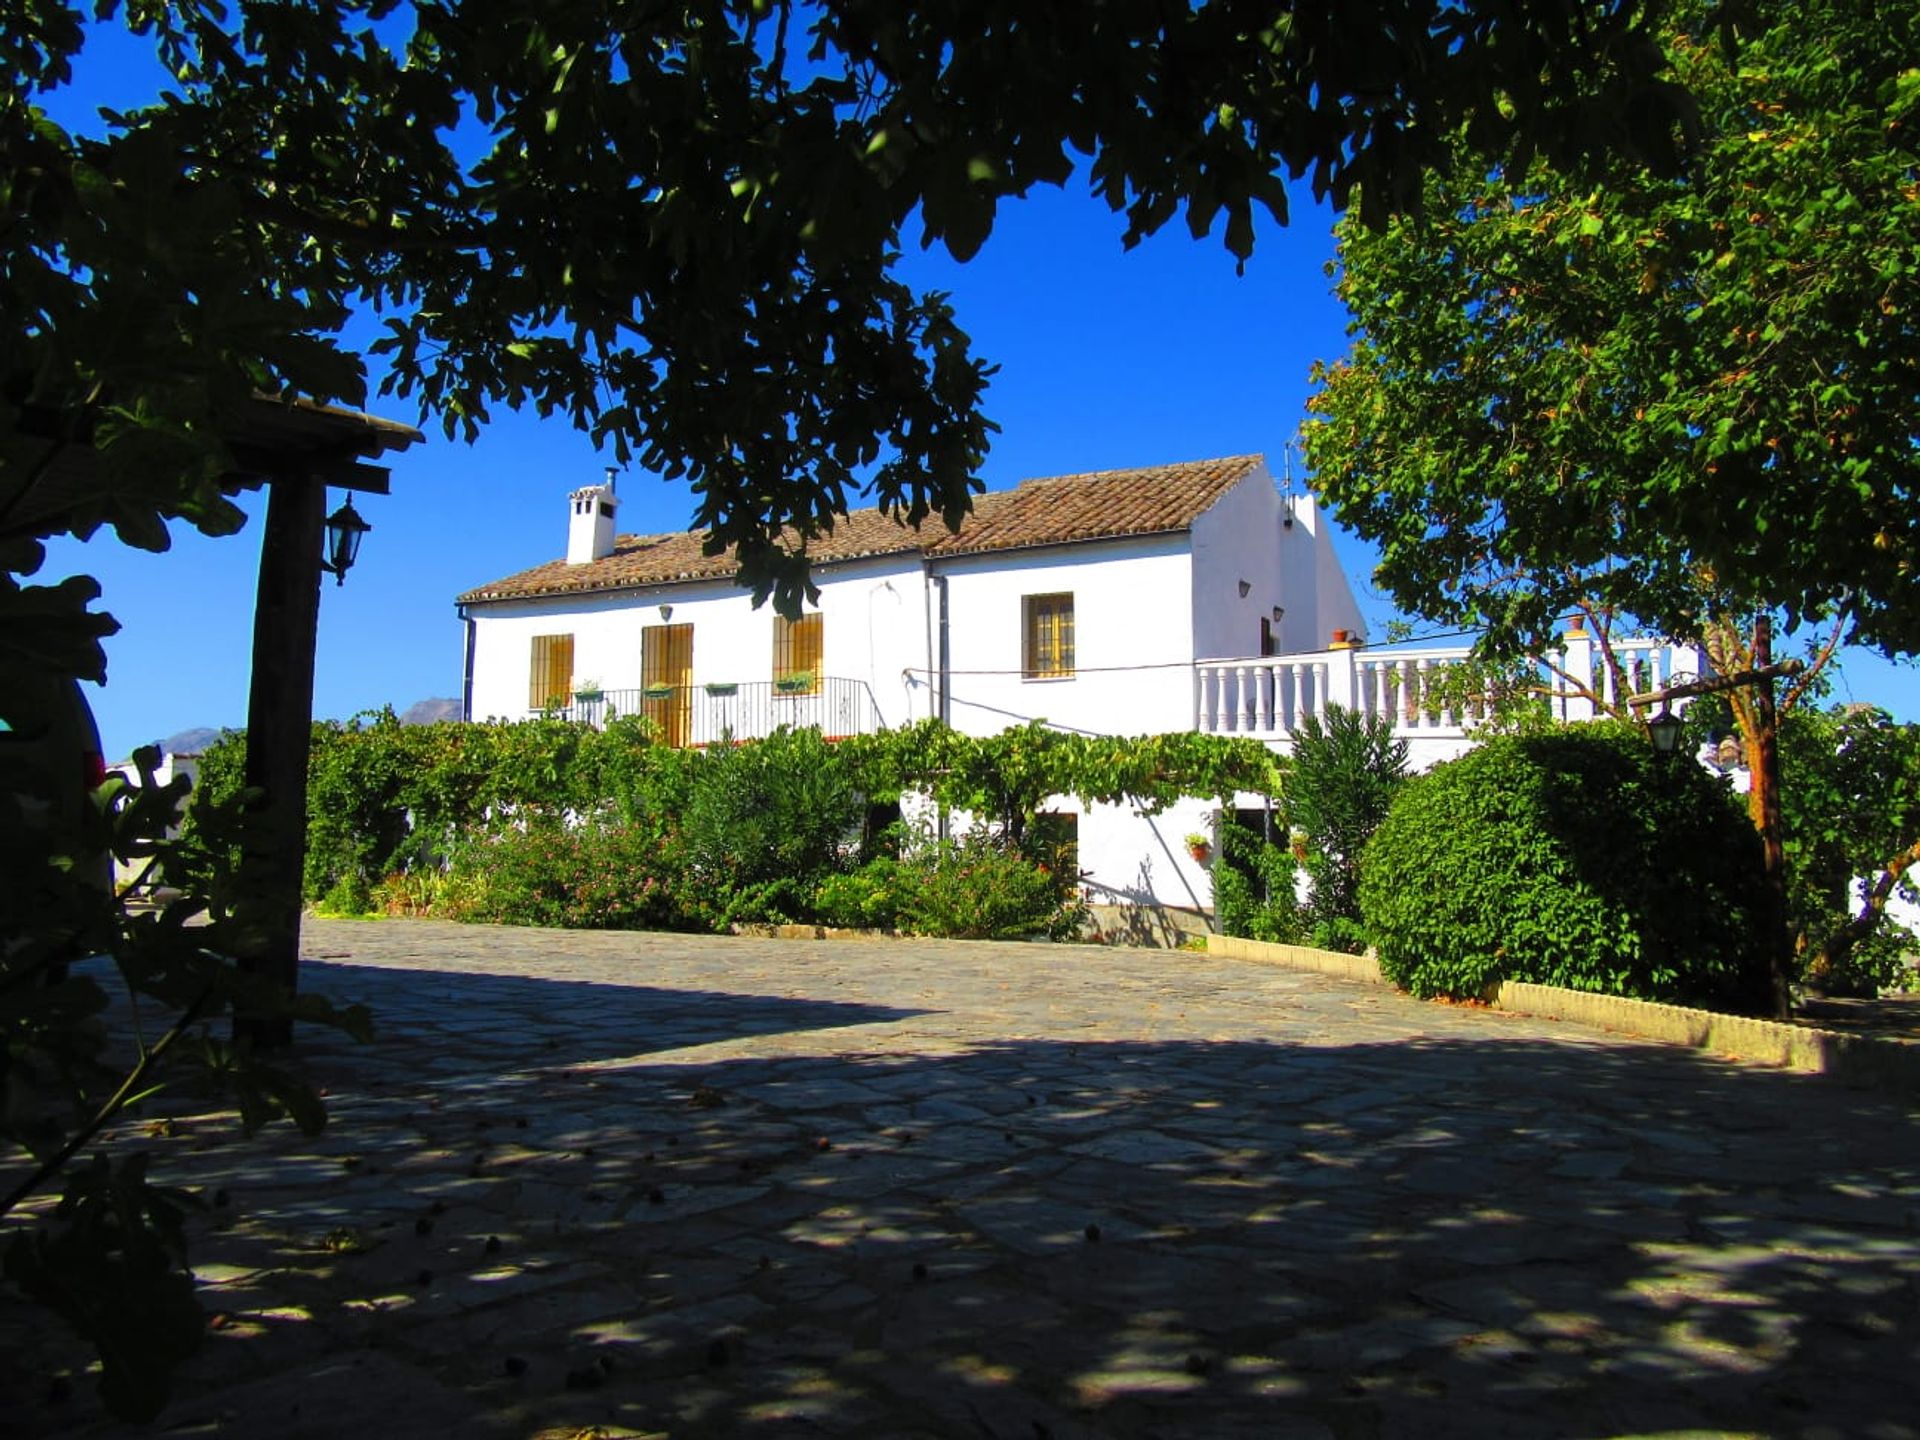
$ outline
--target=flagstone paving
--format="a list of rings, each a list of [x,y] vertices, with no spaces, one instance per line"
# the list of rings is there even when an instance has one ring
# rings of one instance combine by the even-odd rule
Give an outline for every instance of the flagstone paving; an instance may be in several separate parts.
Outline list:
[[[1009,944],[813,942],[317,921],[307,929],[306,987],[373,1006],[381,1031],[371,1046],[302,1031],[299,1064],[328,1091],[332,1124],[314,1141],[278,1127],[244,1143],[225,1119],[183,1112],[169,1134],[137,1134],[162,1178],[200,1190],[193,1260],[215,1326],[156,1427],[128,1431],[102,1420],[86,1376],[51,1391],[34,1367],[67,1354],[44,1320],[0,1305],[0,1434],[258,1436],[860,1435],[1373,1437],[1694,1435],[1920,1437],[1920,1133],[1895,1099],[1603,1034],[1189,953]]]

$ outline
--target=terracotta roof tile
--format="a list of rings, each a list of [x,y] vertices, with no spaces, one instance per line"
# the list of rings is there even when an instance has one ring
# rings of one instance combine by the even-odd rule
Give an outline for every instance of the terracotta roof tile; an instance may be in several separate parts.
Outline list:
[[[872,556],[920,551],[933,555],[966,554],[1186,530],[1228,490],[1263,464],[1258,454],[1223,459],[1027,480],[1014,489],[975,496],[973,512],[954,535],[934,520],[919,532],[873,508],[852,512],[807,548],[815,565]],[[459,595],[458,604],[471,604],[555,594],[622,590],[733,576],[736,566],[731,554],[704,555],[704,536],[689,531],[669,534],[619,537],[610,555],[578,566],[555,560]]]
[[[1015,490],[976,497],[975,511],[957,535],[945,535],[929,548],[934,554],[956,554],[1060,544],[1185,530],[1226,492],[1264,462],[1259,454],[1146,468],[1088,473],[1024,481]]]

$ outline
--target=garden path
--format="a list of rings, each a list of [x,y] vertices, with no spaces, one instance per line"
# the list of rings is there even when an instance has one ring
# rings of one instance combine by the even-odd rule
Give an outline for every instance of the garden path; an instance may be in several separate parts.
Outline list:
[[[1899,1101],[1652,1044],[1202,955],[1047,945],[773,940],[317,920],[307,926],[304,984],[375,1008],[381,1034],[371,1046],[303,1031],[299,1064],[328,1090],[333,1124],[315,1141],[277,1127],[250,1143],[188,1105],[149,1145],[157,1174],[209,1197],[192,1249],[213,1329],[157,1430],[125,1431],[103,1420],[84,1378],[61,1400],[28,1374],[63,1351],[40,1317],[0,1307],[0,1435],[382,1436],[690,1435],[1299,1436],[1920,1435],[1911,1382],[1920,1346],[1920,1133]]]

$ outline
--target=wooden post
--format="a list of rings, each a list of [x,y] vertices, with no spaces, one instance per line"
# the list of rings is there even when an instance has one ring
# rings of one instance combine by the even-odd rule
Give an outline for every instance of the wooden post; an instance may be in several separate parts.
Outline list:
[[[306,819],[306,797],[325,499],[325,484],[304,472],[284,472],[271,480],[257,587],[245,775],[246,785],[265,791],[257,813],[259,822],[242,855],[241,872],[252,913],[239,959],[242,969],[277,983],[292,994],[297,985]],[[234,1034],[258,1049],[282,1048],[292,1043],[292,1021],[236,1013]]]

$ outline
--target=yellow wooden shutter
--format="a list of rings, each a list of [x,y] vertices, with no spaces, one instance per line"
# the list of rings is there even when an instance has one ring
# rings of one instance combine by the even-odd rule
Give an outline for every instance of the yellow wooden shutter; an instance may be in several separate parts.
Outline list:
[[[567,704],[570,699],[573,675],[574,638],[572,634],[533,636],[530,669],[529,709],[537,710]]]
[[[685,746],[691,738],[692,706],[693,632],[692,624],[646,626],[643,630],[642,676],[644,716],[658,727],[662,743],[675,747]],[[655,694],[664,687],[668,693]]]
[[[808,677],[811,683],[801,688],[783,687],[783,693],[819,693],[823,656],[823,618],[817,612],[792,621],[780,616],[774,616],[774,647],[773,680],[777,683],[802,676]]]

